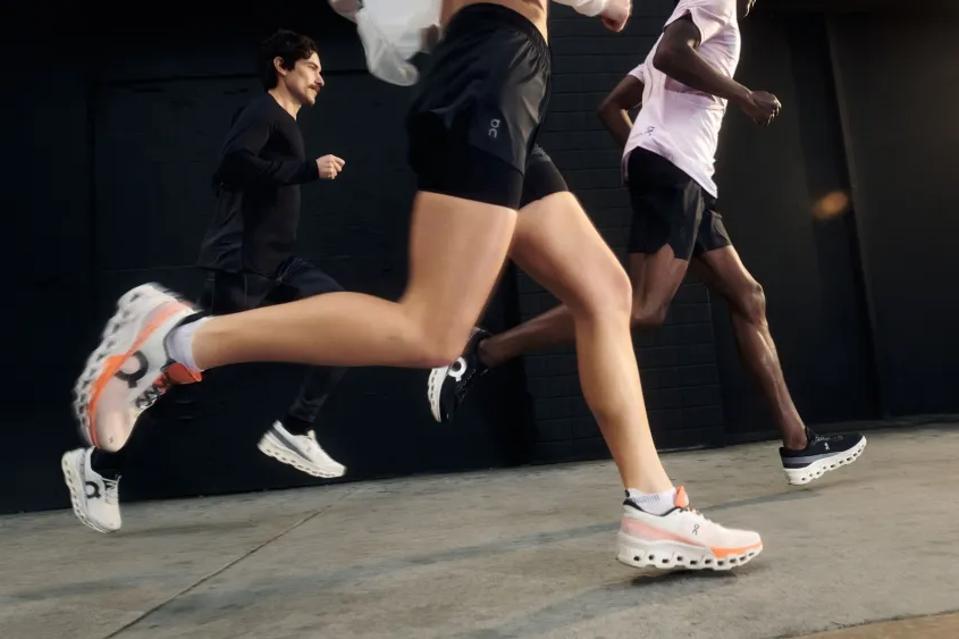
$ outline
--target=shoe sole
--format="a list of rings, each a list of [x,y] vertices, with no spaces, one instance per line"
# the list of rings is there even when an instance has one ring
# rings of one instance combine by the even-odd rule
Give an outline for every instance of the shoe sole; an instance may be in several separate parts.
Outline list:
[[[428,398],[432,415],[435,421],[439,423],[443,423],[440,407],[441,394],[443,382],[447,376],[449,370],[449,366],[434,368],[429,375],[428,384]]]
[[[653,567],[664,570],[676,568],[684,568],[692,570],[703,570],[726,571],[745,565],[761,553],[763,549],[763,544],[720,558],[709,548],[671,541],[645,541],[619,532],[618,537],[618,547],[617,560],[624,564],[638,568]]]
[[[84,525],[98,532],[105,534],[109,534],[116,531],[98,525],[91,520],[82,506],[83,500],[82,496],[84,487],[81,482],[81,477],[78,476],[80,472],[75,466],[71,458],[71,453],[67,452],[61,458],[61,467],[68,490],[70,494],[71,502],[74,514]]]
[[[264,454],[311,476],[329,479],[342,477],[346,471],[346,467],[340,467],[334,470],[325,469],[321,467],[307,464],[302,458],[290,452],[288,448],[277,440],[271,433],[266,433],[257,444],[258,449]]]
[[[801,469],[784,469],[790,485],[805,485],[821,477],[828,472],[835,470],[842,466],[850,464],[860,457],[866,447],[867,441],[865,437],[854,447],[837,455],[819,460]]]
[[[145,327],[135,324],[137,318],[132,307],[139,300],[146,297],[163,298],[182,304],[158,285],[144,284],[128,291],[117,301],[117,311],[108,321],[103,331],[101,342],[89,357],[83,370],[74,387],[74,414],[80,425],[81,436],[89,445],[98,446],[99,442],[94,421],[96,405],[105,384],[123,365],[133,351],[159,329],[168,318],[176,314],[179,308],[175,306]]]

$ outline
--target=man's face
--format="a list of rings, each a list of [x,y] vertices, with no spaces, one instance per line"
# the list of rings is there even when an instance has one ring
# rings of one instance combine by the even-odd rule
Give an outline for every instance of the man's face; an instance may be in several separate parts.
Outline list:
[[[739,17],[744,18],[749,15],[757,0],[738,0]]]
[[[319,91],[326,85],[321,73],[322,69],[318,54],[314,52],[309,58],[297,60],[292,70],[284,69],[285,73],[283,80],[291,94],[304,106],[314,106]]]

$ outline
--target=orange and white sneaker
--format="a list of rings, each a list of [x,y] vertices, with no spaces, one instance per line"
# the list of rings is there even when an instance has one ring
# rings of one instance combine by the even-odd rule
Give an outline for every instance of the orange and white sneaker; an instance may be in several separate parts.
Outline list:
[[[130,290],[119,299],[116,312],[105,327],[101,343],[88,359],[84,370],[74,388],[74,411],[79,423],[81,436],[90,445],[115,452],[125,444],[140,414],[155,402],[172,384],[199,381],[200,375],[170,361],[164,341],[171,331],[186,320],[199,315],[194,308],[155,284],[145,284]]]
[[[618,560],[630,566],[639,567],[652,566],[663,569],[681,567],[689,569],[729,570],[749,562],[763,550],[762,540],[757,532],[726,528],[711,521],[698,512],[690,508],[688,498],[683,487],[678,487],[673,509],[662,515],[655,515],[644,511],[628,497],[624,503],[624,512],[618,538]]]

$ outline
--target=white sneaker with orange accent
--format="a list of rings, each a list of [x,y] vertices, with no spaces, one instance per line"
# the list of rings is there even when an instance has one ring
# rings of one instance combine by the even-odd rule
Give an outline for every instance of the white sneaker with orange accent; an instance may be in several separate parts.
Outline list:
[[[150,406],[173,384],[200,380],[200,374],[188,372],[182,365],[172,365],[164,343],[167,335],[185,319],[197,313],[193,307],[156,285],[147,283],[130,290],[119,299],[115,315],[107,323],[101,343],[88,359],[84,370],[74,388],[74,412],[79,422],[81,435],[89,445],[112,451],[120,449],[128,438],[140,414]]]
[[[618,560],[630,566],[639,567],[651,566],[663,569],[682,567],[690,569],[729,570],[749,562],[763,550],[762,538],[756,532],[726,528],[709,520],[700,513],[690,508],[688,498],[683,487],[678,487],[674,508],[663,515],[655,515],[646,512],[628,498],[624,503],[624,513],[618,537]]]

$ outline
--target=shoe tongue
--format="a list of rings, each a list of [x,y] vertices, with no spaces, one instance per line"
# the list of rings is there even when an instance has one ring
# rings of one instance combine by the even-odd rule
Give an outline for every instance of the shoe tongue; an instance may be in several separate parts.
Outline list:
[[[676,488],[674,500],[674,506],[678,508],[687,508],[689,505],[689,499],[684,487],[685,486],[680,486]]]

